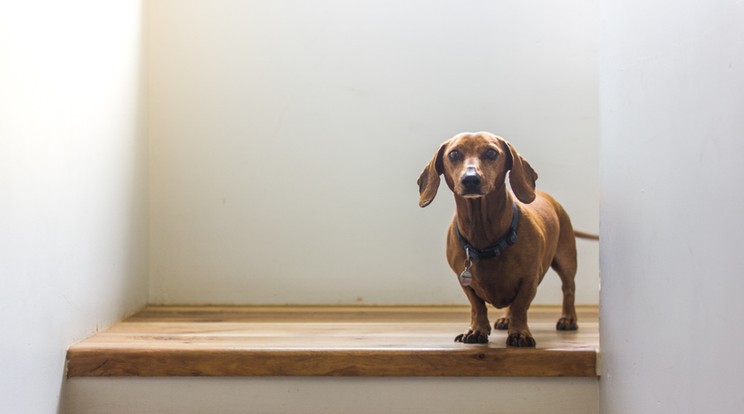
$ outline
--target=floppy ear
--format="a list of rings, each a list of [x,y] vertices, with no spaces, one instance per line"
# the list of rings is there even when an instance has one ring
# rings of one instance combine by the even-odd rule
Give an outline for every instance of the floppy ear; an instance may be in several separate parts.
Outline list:
[[[425,207],[431,203],[436,196],[440,182],[440,176],[443,172],[443,161],[442,159],[446,148],[449,143],[449,140],[443,143],[420,175],[417,181],[419,188],[419,207]]]
[[[538,177],[537,173],[533,170],[529,163],[513,148],[509,142],[504,141],[508,158],[507,163],[507,169],[511,170],[509,177],[510,184],[513,192],[520,201],[524,203],[531,203],[535,198],[535,182]]]

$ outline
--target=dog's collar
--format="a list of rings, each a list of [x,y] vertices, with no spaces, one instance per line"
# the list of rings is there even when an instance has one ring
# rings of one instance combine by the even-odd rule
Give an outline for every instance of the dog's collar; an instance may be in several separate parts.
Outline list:
[[[493,258],[501,255],[508,247],[516,242],[517,238],[517,225],[519,216],[517,204],[513,202],[513,215],[510,227],[506,234],[497,241],[492,247],[481,250],[474,247],[463,237],[459,230],[457,222],[455,220],[455,229],[457,236],[469,259],[475,261]]]

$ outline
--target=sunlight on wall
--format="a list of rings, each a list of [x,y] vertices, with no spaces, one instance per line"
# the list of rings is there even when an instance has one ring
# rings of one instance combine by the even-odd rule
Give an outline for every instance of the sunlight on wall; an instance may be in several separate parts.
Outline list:
[[[442,141],[461,131],[488,130],[509,138],[540,174],[538,185],[555,195],[572,215],[577,228],[596,232],[598,217],[597,48],[598,22],[594,2],[402,2],[385,1],[239,2],[221,0],[205,2],[158,1],[148,3],[149,134],[151,141],[151,185],[152,213],[151,302],[168,303],[465,303],[464,297],[444,258],[444,234],[453,211],[452,197],[445,190],[426,211],[418,208],[416,178]],[[578,302],[596,304],[598,280],[597,244],[580,242],[581,269],[578,278]],[[561,295],[557,276],[547,277],[537,302],[559,303]]]
[[[141,8],[139,2],[51,1],[4,2],[0,8],[0,213],[0,324],[5,332],[0,352],[3,356],[0,391],[3,413],[56,413],[64,371],[65,351],[70,344],[138,309],[147,301],[147,173],[141,69]]]

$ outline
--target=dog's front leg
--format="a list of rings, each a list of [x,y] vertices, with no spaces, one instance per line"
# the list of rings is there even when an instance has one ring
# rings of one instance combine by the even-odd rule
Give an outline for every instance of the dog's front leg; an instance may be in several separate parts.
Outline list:
[[[508,336],[506,342],[506,346],[521,347],[534,347],[536,343],[528,327],[527,320],[527,312],[532,301],[535,296],[537,286],[531,286],[526,284],[521,287],[516,298],[509,308]]]
[[[479,343],[484,344],[488,342],[488,336],[490,335],[491,329],[487,314],[487,308],[485,302],[479,297],[475,293],[470,287],[462,287],[469,300],[471,305],[471,323],[468,331],[455,337],[455,342],[472,343]]]

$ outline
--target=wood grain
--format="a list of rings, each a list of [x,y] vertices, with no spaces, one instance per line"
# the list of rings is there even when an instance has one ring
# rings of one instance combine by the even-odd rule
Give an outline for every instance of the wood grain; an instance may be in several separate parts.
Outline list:
[[[130,318],[71,347],[68,351],[68,376],[448,376],[595,376],[598,345],[597,307],[578,308],[580,328],[577,332],[559,332],[553,327],[559,315],[558,307],[534,307],[530,314],[530,325],[538,344],[537,349],[514,349],[505,347],[505,332],[495,330],[488,345],[466,345],[453,342],[453,338],[467,327],[470,310],[465,307],[148,307]]]

